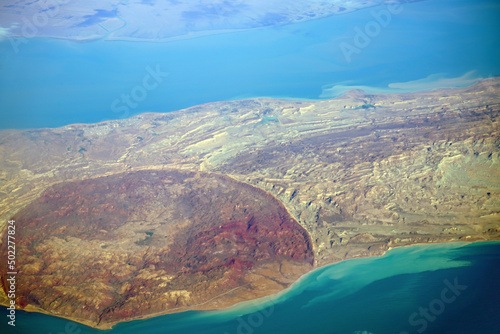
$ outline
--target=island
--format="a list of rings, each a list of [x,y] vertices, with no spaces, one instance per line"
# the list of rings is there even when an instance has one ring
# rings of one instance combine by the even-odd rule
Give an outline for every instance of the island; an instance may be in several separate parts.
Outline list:
[[[40,2],[6,2],[0,5],[0,29],[0,39],[4,34],[12,38],[11,42],[17,46],[34,37],[48,37],[81,42],[99,40],[156,41],[169,41],[209,35],[284,25],[307,21],[350,12],[383,4],[397,8],[402,4],[421,0],[370,0],[357,2],[345,0],[311,1],[307,2],[296,0],[284,2],[280,1],[241,0],[237,1],[208,0],[162,1],[151,0],[129,1],[107,1],[93,2],[91,8],[86,0],[48,0]]]

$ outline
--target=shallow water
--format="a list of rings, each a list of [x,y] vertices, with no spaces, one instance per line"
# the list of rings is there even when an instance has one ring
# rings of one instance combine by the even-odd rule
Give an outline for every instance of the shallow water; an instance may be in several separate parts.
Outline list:
[[[401,13],[393,14],[382,24],[377,23],[373,15],[388,8],[381,6],[298,24],[196,38],[165,43],[101,41],[85,43],[35,38],[20,46],[16,54],[9,40],[0,41],[0,128],[25,128],[54,127],[75,123],[87,123],[126,117],[146,111],[167,112],[207,102],[264,96],[315,99],[336,96],[351,88],[362,88],[375,92],[398,92],[422,90],[445,86],[461,86],[473,83],[476,79],[500,74],[500,19],[500,2],[492,0],[429,0],[403,5]],[[370,31],[374,28],[368,41],[356,44],[357,29]],[[342,42],[358,48],[359,52],[346,55],[341,48]],[[160,72],[156,78],[149,77],[151,70]]]
[[[193,311],[122,323],[103,333],[125,333],[220,334],[233,333],[237,334],[322,333],[326,334],[383,333],[498,333],[499,328],[497,316],[500,311],[500,242],[454,243],[405,247],[391,250],[385,256],[350,260],[320,268],[304,276],[288,289],[279,294],[256,301],[250,301],[222,311],[197,312]],[[40,314],[18,311],[16,329],[18,333],[91,333],[99,331],[61,319]],[[0,324],[0,329],[7,329],[6,320]]]
[[[373,20],[372,11],[381,11],[380,7],[293,25],[164,43],[108,42],[102,41],[80,44],[63,40],[33,39],[14,53],[8,40],[0,41],[0,129],[54,127],[74,123],[87,123],[126,117],[146,111],[167,112],[206,102],[263,96],[315,99],[336,96],[348,89],[359,88],[374,92],[400,92],[469,85],[479,78],[500,75],[499,2],[475,0],[430,0],[404,5],[402,12],[391,17],[391,21],[347,62],[339,46],[341,42],[352,43],[357,28],[363,29]],[[500,269],[500,243],[475,243],[420,246],[397,249],[380,258],[352,260],[319,269],[305,276],[287,291],[259,302],[252,301],[224,311],[206,312],[187,312],[120,324],[108,333],[274,333],[441,333],[498,333],[497,317],[500,312],[499,281]],[[0,333],[91,333],[99,331],[61,319],[40,314],[18,311],[15,329],[6,325],[5,308],[1,308]],[[450,285],[467,286],[450,304],[443,301],[442,293]],[[122,94],[130,94],[145,91],[146,95],[133,102],[135,108],[121,102]],[[161,73],[155,82],[150,71]],[[431,306],[435,312],[422,315]],[[445,299],[453,299],[448,290]]]

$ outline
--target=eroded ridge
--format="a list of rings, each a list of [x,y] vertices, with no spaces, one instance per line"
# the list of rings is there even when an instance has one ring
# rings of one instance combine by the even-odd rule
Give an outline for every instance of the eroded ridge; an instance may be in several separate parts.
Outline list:
[[[155,313],[184,309],[204,303],[205,307],[230,304],[240,300],[231,291],[241,286],[257,289],[256,273],[261,273],[286,263],[286,267],[310,267],[314,260],[311,242],[307,233],[290,215],[281,203],[271,195],[257,188],[222,175],[175,170],[151,171],[142,170],[74,182],[61,183],[49,188],[37,199],[12,218],[17,221],[19,274],[18,279],[18,305],[35,307],[51,313],[76,319],[87,319],[94,325],[114,322]],[[278,282],[286,287],[287,281],[278,278]],[[277,277],[266,277],[271,281],[276,281]],[[7,252],[3,244],[2,253]],[[270,270],[275,273],[282,270]]]

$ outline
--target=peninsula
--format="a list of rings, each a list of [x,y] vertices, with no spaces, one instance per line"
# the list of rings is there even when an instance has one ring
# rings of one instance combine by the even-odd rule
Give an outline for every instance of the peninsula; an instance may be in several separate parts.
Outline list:
[[[15,220],[17,249],[17,305],[29,311],[43,312],[103,329],[122,321],[187,310],[216,309],[279,292],[313,268],[348,259],[380,255],[392,248],[414,244],[456,241],[500,240],[500,121],[500,79],[492,78],[468,87],[407,94],[368,94],[356,90],[336,99],[317,101],[276,100],[267,98],[211,103],[165,114],[142,114],[127,119],[43,129],[0,131],[0,203],[1,253],[7,258],[6,233],[8,220]],[[1,262],[0,304],[7,305],[5,263]]]

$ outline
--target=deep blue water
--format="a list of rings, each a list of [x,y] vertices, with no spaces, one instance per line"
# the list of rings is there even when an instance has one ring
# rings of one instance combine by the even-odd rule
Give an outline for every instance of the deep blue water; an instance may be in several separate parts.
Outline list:
[[[73,334],[102,333],[161,334],[310,334],[390,334],[417,333],[440,334],[499,333],[500,295],[500,242],[458,243],[430,245],[420,245],[395,249],[380,257],[350,260],[318,269],[306,275],[284,292],[259,301],[250,301],[222,311],[200,312],[188,312],[123,323],[108,331],[99,331],[61,319],[40,314],[18,311],[15,330],[6,324],[5,307],[1,311],[0,331],[4,333]]]
[[[358,53],[351,53],[349,63],[341,49],[341,42],[355,46],[356,27],[363,31],[376,22],[371,13],[387,9],[383,6],[298,24],[163,43],[100,41],[84,43],[38,38],[29,39],[27,44],[20,44],[16,54],[8,38],[0,43],[0,128],[23,128],[56,127],[74,123],[87,123],[126,117],[146,111],[167,112],[207,102],[254,97],[285,97],[311,99],[326,98],[338,95],[350,87],[369,86],[380,92],[386,91],[389,84],[428,79],[408,86],[412,90],[422,90],[428,87],[471,84],[475,78],[483,78],[500,74],[500,2],[493,0],[430,0],[403,5],[401,13],[391,15],[390,21],[373,34],[366,46],[358,47]],[[146,80],[146,90],[143,81],[148,74],[147,67],[170,74],[159,81]],[[127,105],[121,94],[132,94],[136,97]],[[472,71],[466,78],[443,82],[442,79],[458,78]]]

